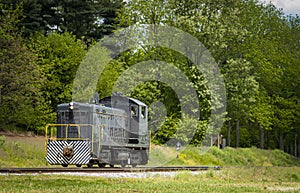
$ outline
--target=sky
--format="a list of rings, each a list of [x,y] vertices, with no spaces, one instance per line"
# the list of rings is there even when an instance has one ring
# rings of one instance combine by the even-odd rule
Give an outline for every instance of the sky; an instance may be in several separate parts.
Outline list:
[[[284,13],[289,14],[296,14],[300,15],[300,0],[264,0],[267,2],[271,2],[276,6],[279,8],[282,8]]]

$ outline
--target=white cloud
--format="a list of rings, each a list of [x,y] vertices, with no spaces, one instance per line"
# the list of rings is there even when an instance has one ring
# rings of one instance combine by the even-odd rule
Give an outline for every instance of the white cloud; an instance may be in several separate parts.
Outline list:
[[[277,7],[280,8],[282,8],[285,13],[287,13],[300,14],[300,0],[268,0],[271,2]]]

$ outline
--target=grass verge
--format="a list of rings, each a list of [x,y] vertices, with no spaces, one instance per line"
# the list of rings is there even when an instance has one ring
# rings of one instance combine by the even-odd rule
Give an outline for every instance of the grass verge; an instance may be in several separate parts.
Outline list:
[[[169,147],[163,147],[155,146],[152,151],[150,155],[150,160],[149,165],[189,165],[194,166],[192,165],[232,166],[300,166],[300,159],[290,155],[282,151],[278,150],[262,150],[254,147],[250,148],[239,148],[237,149],[228,147],[224,149],[219,149],[215,147],[210,148],[208,152],[204,154],[200,154],[200,148],[194,147],[186,147],[183,151],[177,152],[175,148]]]
[[[65,192],[300,192],[300,167],[232,167],[226,168],[221,171],[210,171],[202,172],[196,175],[189,172],[180,172],[174,177],[162,177],[134,179],[126,178],[114,178],[92,177],[69,176],[63,175],[24,175],[18,176],[12,175],[4,176],[0,176],[0,192],[56,192],[60,191]]]
[[[256,148],[231,148],[219,149],[213,146],[206,154],[200,154],[200,149],[196,147],[181,148],[182,151],[176,151],[175,147],[169,147],[153,146],[150,156],[149,164],[147,165],[153,166],[176,165],[187,165],[194,166],[192,165],[233,166],[300,166],[300,159],[292,156],[279,150],[263,150]],[[0,135],[0,167],[43,167],[48,166],[45,160],[44,137],[12,136],[8,136]]]

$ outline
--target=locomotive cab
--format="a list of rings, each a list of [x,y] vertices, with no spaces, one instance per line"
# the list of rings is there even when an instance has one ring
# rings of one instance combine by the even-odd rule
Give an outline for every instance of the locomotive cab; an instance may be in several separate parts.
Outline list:
[[[148,109],[147,105],[140,101],[136,99],[124,97],[122,96],[112,96],[101,99],[99,102],[102,105],[116,109],[121,109],[125,111],[128,116],[129,127],[126,129],[128,129],[129,139],[128,139],[130,144],[134,144],[145,143],[143,140],[142,136],[148,135]]]
[[[130,108],[130,133],[129,143],[134,143],[138,144],[141,136],[147,135],[148,131],[147,121],[148,119],[147,114],[148,116],[148,111],[147,106],[143,103],[137,100],[130,98],[129,108]]]

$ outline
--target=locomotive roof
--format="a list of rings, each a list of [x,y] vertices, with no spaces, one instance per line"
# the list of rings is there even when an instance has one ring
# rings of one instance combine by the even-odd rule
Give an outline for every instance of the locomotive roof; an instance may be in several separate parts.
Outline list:
[[[140,106],[147,106],[146,104],[137,99],[121,96],[109,96],[111,97],[107,97],[100,100],[100,104],[85,103],[77,102],[73,102],[75,106],[82,108],[94,108],[98,109],[99,108],[103,109],[104,108],[108,108],[107,111],[110,108],[112,108],[111,103],[113,99],[115,99],[120,102],[119,105],[120,105],[121,102],[121,106],[118,106],[121,109],[126,110],[128,106],[126,107],[126,103],[133,104]],[[68,109],[70,103],[62,103],[64,104],[60,104],[56,107],[61,110],[64,109]],[[122,102],[125,102],[123,105]],[[103,104],[105,106],[102,106]],[[123,106],[124,104],[125,106]],[[114,110],[116,110],[115,108]],[[102,105],[101,104],[102,102]]]
[[[129,100],[133,101],[135,103],[140,106],[148,106],[146,104],[138,100],[133,98],[129,98]]]
[[[104,106],[97,104],[93,104],[77,102],[73,102],[75,106],[75,109],[73,110],[77,111],[78,109],[83,110],[85,109],[86,110],[88,109],[93,110],[91,109],[100,111],[105,110],[105,112],[112,113],[125,113],[124,110],[120,109],[113,108],[105,106]],[[57,110],[68,110],[69,108],[69,103],[62,103],[64,104],[60,104],[57,106]]]
[[[104,103],[106,105],[110,106],[111,104],[112,99],[116,99],[116,101],[121,101],[122,103],[122,101],[126,103],[126,99],[131,105],[132,103],[140,106],[147,106],[146,104],[137,99],[132,98],[128,97],[120,96],[108,96],[110,97],[106,97],[100,100],[100,103]]]

